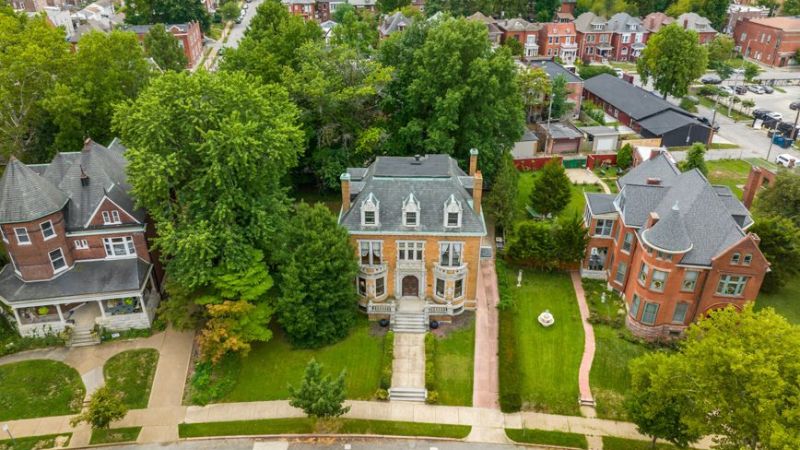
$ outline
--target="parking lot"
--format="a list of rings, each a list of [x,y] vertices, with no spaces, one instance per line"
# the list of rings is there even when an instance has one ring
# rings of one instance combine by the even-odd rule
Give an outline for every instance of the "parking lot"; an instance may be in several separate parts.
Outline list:
[[[789,105],[791,102],[800,100],[800,86],[780,86],[787,93],[782,93],[776,90],[771,94],[755,94],[749,91],[745,94],[739,96],[743,99],[748,98],[754,100],[757,108],[762,108],[781,113],[784,121],[794,122],[797,112],[790,109]]]

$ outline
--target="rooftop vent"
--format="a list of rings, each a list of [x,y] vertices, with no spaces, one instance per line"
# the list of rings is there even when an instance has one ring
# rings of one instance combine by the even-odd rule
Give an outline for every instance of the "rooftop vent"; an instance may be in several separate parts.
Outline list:
[[[647,185],[661,185],[661,178],[653,177],[651,177],[646,180]]]
[[[85,187],[89,186],[90,182],[90,178],[89,177],[84,171],[82,166],[80,166],[81,174],[80,173],[80,178],[81,186]]]
[[[414,157],[414,161],[412,161],[412,164],[417,165],[421,165],[422,163],[422,156],[418,154],[417,153]]]

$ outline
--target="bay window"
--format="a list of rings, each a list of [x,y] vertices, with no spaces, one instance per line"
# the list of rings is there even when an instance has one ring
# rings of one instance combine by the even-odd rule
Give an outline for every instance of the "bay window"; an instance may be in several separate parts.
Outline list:
[[[443,279],[438,278],[436,279],[436,283],[435,290],[436,296],[444,298],[445,294],[445,280]]]
[[[360,241],[360,250],[361,264],[373,266],[374,265],[378,265],[382,263],[382,241]]]
[[[630,310],[630,314],[632,318],[637,319],[639,309],[640,305],[640,299],[638,295],[634,294]]]
[[[692,292],[695,290],[697,281],[698,280],[699,272],[697,271],[687,271],[684,276],[681,286],[681,290],[687,292]]]
[[[51,221],[49,219],[48,221],[41,223],[40,226],[44,240],[47,240],[56,236],[54,235],[56,234]]]
[[[678,303],[675,307],[672,320],[673,323],[679,323],[684,324],[686,315],[688,308],[688,303]]]
[[[446,267],[456,267],[461,265],[461,259],[463,248],[463,244],[461,243],[446,242],[440,244],[440,265]]]
[[[650,290],[661,292],[663,292],[666,282],[668,274],[667,272],[655,269],[653,273],[652,279],[650,285]]]
[[[366,296],[367,290],[366,283],[366,279],[362,277],[358,277],[357,282],[358,294],[362,296]]]
[[[136,255],[136,252],[132,237],[126,236],[127,237],[107,238],[103,239],[107,257],[111,258],[118,257],[123,257]]]
[[[459,298],[463,296],[464,294],[463,288],[464,284],[464,279],[457,279],[459,280],[455,280],[454,289],[454,298]]]
[[[375,292],[376,297],[379,297],[385,294],[385,277],[380,277],[375,280],[376,286],[376,294]]]
[[[622,245],[622,250],[625,252],[630,253],[632,247],[633,239],[633,233],[631,232],[626,232],[624,238]]]
[[[731,296],[741,296],[745,288],[748,278],[747,276],[731,275],[721,275],[716,292],[718,295]]]
[[[55,250],[51,251],[48,255],[51,262],[54,273],[60,272],[66,269],[66,264],[64,256],[60,247]]]
[[[21,245],[27,245],[31,243],[31,241],[26,228],[15,228],[14,230],[18,244]]]
[[[646,263],[642,262],[638,278],[639,283],[643,286],[644,286],[647,279],[648,275],[649,268]]]
[[[611,236],[613,228],[614,221],[609,219],[597,219],[595,224],[594,233],[595,236]]]

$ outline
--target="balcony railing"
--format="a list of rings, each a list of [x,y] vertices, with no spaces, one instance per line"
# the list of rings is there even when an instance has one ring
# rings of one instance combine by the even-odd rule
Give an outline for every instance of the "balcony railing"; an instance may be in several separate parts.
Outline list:
[[[394,314],[396,307],[395,302],[385,303],[377,303],[369,302],[367,306],[367,314]]]
[[[387,271],[387,266],[384,262],[383,264],[372,265],[366,264],[361,264],[360,269],[361,272],[368,275],[373,274],[378,274],[383,273]]]
[[[438,275],[447,276],[459,276],[466,275],[467,271],[467,264],[465,263],[459,266],[443,266],[437,263],[434,266],[435,273]]]

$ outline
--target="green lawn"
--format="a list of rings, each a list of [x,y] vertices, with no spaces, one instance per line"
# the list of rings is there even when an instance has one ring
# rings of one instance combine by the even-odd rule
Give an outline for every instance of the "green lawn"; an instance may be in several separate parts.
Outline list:
[[[794,276],[779,292],[773,294],[761,293],[757,297],[755,306],[756,310],[771,307],[777,312],[787,318],[791,323],[800,325],[800,280]]]
[[[721,97],[716,104],[717,110],[717,114],[726,116],[736,121],[747,121],[753,119],[748,115],[741,113],[735,109],[736,105],[731,110],[731,114],[728,116],[728,107],[726,99]],[[705,97],[694,92],[693,94],[699,99],[700,104],[712,110],[715,106],[715,102],[714,98]]]
[[[110,358],[104,366],[104,375],[107,386],[116,392],[120,392],[125,403],[130,409],[139,409],[147,407],[148,402],[159,356],[159,352],[154,349],[137,349],[122,352]]]
[[[473,394],[473,374],[475,331],[474,318],[468,327],[449,332],[445,337],[437,338],[435,357],[436,387],[439,397],[439,403],[446,405],[465,406],[471,406]]]
[[[183,438],[212,436],[251,435],[306,434],[320,432],[313,420],[306,418],[294,418],[292,419],[276,419],[188,424],[179,424],[179,436]],[[338,419],[332,424],[327,424],[325,431],[338,434],[369,434],[407,436],[439,437],[461,439],[467,436],[472,428],[468,426],[431,424],[422,423],[344,419]]]
[[[498,277],[505,277],[515,304],[512,308],[500,313],[500,367],[505,368],[501,372],[501,396],[508,398],[517,389],[522,408],[557,414],[579,415],[578,401],[578,371],[584,344],[584,336],[576,299],[569,275],[561,272],[545,273],[529,270],[524,270],[522,287],[516,288],[517,268],[498,264]],[[555,324],[548,328],[542,327],[537,320],[538,314],[548,309],[555,317]],[[519,373],[503,373],[514,370]]]
[[[537,172],[521,172],[518,183],[518,193],[516,201],[516,209],[519,213],[518,220],[526,220],[531,217],[525,209],[530,203],[530,195],[533,189],[534,182],[535,178],[539,176]],[[562,217],[570,217],[575,214],[582,216],[585,204],[584,192],[602,192],[601,187],[594,185],[571,185],[571,199],[569,204],[559,216]]]
[[[141,430],[141,427],[130,427],[126,428],[106,429],[93,429],[90,441],[90,445],[129,442],[136,441]]]
[[[223,402],[235,402],[258,401],[287,399],[289,395],[288,388],[289,384],[299,385],[308,361],[314,358],[323,365],[325,372],[337,376],[343,369],[347,369],[347,397],[353,399],[370,399],[379,387],[383,342],[382,337],[370,336],[368,322],[365,318],[359,320],[347,338],[335,344],[318,349],[297,349],[292,347],[283,334],[276,330],[272,340],[263,344],[254,344],[248,356],[242,360],[236,383],[232,390],[223,398]]]
[[[62,443],[61,441],[62,448],[67,447],[72,435],[71,433],[66,433],[64,434],[60,434],[15,438],[14,441],[10,440],[0,440],[0,449],[7,450],[32,450],[47,449],[55,447],[57,438],[62,437]]]
[[[79,374],[76,370],[61,362],[49,360],[32,360],[2,365],[0,365],[0,420],[11,420],[49,416],[65,415],[79,412],[85,395],[85,389]]]
[[[624,396],[630,387],[630,377],[628,366],[630,361],[648,352],[647,347],[624,339],[619,335],[625,331],[604,325],[594,325],[596,349],[590,376],[590,383],[595,400],[598,417],[607,419],[626,420],[627,416],[623,404]]]
[[[528,429],[506,429],[507,436],[512,440],[519,443],[525,443],[575,448],[584,449],[588,449],[588,443],[585,435],[565,432]]]
[[[746,182],[751,168],[751,164],[743,160],[727,159],[723,160],[707,161],[706,164],[708,168],[708,179],[713,184],[724,185],[729,187],[740,200],[742,197],[742,187]]]
[[[653,449],[651,441],[640,441],[614,437],[604,436],[603,438],[603,450],[649,450]],[[657,443],[655,449],[656,450],[677,450],[677,447],[670,444]]]

